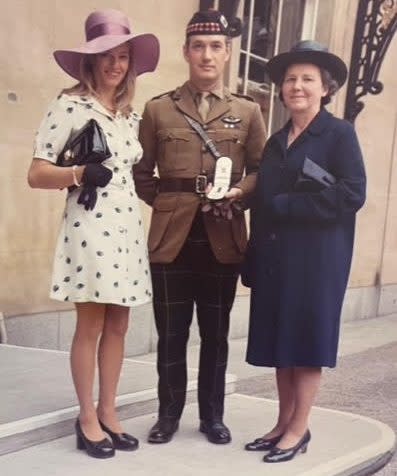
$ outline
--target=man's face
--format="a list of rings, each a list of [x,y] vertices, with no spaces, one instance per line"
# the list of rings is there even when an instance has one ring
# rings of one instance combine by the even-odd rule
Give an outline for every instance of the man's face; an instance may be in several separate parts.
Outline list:
[[[225,66],[230,57],[230,47],[226,37],[222,35],[192,35],[184,46],[184,56],[189,65],[190,71],[190,79],[194,82],[215,82],[222,79]]]

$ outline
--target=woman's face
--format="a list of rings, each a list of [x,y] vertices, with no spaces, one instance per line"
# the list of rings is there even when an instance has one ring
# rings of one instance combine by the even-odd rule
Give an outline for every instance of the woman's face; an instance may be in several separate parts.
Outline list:
[[[321,99],[328,94],[328,90],[324,86],[322,82],[320,68],[313,64],[292,64],[286,71],[281,88],[284,104],[291,113],[307,113],[315,114],[320,110],[321,104]]]
[[[105,52],[96,55],[95,58],[93,68],[96,85],[99,91],[114,90],[119,86],[124,79],[128,71],[130,59],[130,49],[128,44],[123,44]]]

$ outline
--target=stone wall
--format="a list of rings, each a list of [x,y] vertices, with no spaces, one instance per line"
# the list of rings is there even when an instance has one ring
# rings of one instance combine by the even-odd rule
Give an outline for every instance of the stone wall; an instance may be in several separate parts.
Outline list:
[[[48,103],[62,88],[70,85],[71,81],[52,60],[53,49],[74,47],[83,42],[83,21],[92,9],[108,7],[108,1],[65,2],[50,0],[21,0],[8,3],[0,19],[0,55],[3,67],[0,72],[0,117],[2,172],[0,176],[0,278],[0,312],[4,311],[9,342],[22,345],[63,349],[69,348],[74,322],[74,311],[67,305],[49,300],[48,291],[54,246],[64,202],[64,192],[32,190],[27,186],[26,175],[31,159],[34,134]],[[367,95],[364,99],[365,107],[356,120],[356,128],[363,151],[368,175],[368,200],[358,216],[356,242],[352,271],[343,311],[343,320],[366,318],[397,311],[397,114],[396,110],[397,84],[396,68],[397,42],[394,38],[381,68],[379,79],[384,85],[384,91],[378,96]],[[112,1],[112,7],[125,11],[131,17],[134,33],[153,32],[161,39],[161,56],[158,71],[139,78],[135,107],[140,113],[146,100],[183,82],[187,74],[187,68],[182,56],[183,33],[186,22],[198,5],[198,1],[183,0],[132,2]],[[320,41],[328,42],[332,51],[338,54],[349,64],[353,37],[354,21],[358,0],[320,1],[316,36]],[[133,355],[155,350],[155,332],[150,305],[133,310],[126,354]],[[246,336],[249,304],[248,290],[240,285],[232,316],[231,337]],[[331,111],[339,117],[343,116],[346,86],[338,94],[331,105]],[[236,47],[227,82],[234,86],[238,51]],[[150,210],[142,204],[146,225],[150,218]],[[193,329],[193,341],[198,341],[197,330]]]

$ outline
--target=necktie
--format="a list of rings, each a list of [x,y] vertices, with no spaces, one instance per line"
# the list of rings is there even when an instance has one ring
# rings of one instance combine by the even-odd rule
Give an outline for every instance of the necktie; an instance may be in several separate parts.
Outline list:
[[[205,121],[209,112],[210,108],[209,98],[210,94],[209,92],[198,93],[199,100],[198,105],[198,111],[203,120]]]

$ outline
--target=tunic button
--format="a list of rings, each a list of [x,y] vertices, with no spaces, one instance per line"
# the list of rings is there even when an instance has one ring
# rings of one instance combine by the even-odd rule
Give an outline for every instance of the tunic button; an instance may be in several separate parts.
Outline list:
[[[202,146],[201,150],[203,153],[207,152],[207,148],[204,146]]]
[[[205,130],[208,130],[209,126],[206,124],[205,124],[201,127]]]
[[[274,241],[275,239],[276,241],[276,234],[275,233],[271,233],[270,236],[270,240]]]

